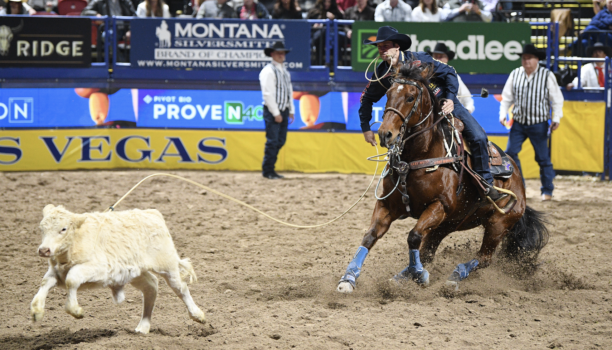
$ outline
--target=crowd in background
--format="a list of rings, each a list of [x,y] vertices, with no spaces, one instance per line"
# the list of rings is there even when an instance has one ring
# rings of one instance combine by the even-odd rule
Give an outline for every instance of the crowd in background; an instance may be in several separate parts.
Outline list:
[[[510,3],[499,3],[499,0],[259,0],[165,0],[126,0],[59,0],[59,2],[68,1],[87,2],[86,6],[80,14],[89,16],[106,15],[110,6],[110,14],[116,16],[163,17],[228,18],[237,18],[249,20],[264,19],[344,19],[370,21],[433,22],[442,22],[447,21],[458,22],[475,21],[490,22],[495,19],[494,13]],[[0,0],[0,14],[20,14],[29,15],[45,13],[58,13],[58,0]]]

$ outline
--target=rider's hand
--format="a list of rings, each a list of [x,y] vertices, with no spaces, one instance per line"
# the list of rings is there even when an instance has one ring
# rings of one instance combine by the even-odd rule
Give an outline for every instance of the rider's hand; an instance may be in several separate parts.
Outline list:
[[[372,131],[367,131],[363,133],[366,142],[371,144],[372,146],[376,146],[377,144],[374,132]]]
[[[280,114],[276,116],[274,116],[274,119],[276,123],[281,123],[283,119],[281,115]]]
[[[452,100],[446,99],[442,107],[442,111],[445,115],[448,114],[452,113],[454,110],[454,104]]]

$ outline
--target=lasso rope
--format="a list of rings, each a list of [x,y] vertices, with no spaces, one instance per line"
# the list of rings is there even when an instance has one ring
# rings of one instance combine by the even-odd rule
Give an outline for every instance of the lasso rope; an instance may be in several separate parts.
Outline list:
[[[272,220],[284,225],[296,228],[315,228],[328,225],[338,220],[348,213],[353,208],[363,199],[368,191],[371,187],[378,171],[378,163],[377,161],[375,171],[368,186],[358,200],[339,216],[325,223],[313,225],[298,225],[289,223],[273,217],[266,213],[242,201],[208,187],[189,179],[176,175],[164,173],[158,173],[152,174],[144,178],[135,185],[113,205],[105,210],[104,212],[106,212],[114,210],[120,202],[133,192],[139,185],[150,178],[158,176],[165,176],[179,179],[187,182],[211,192],[248,208]],[[371,158],[382,156],[382,155],[376,155],[378,156],[368,157],[368,160],[372,160]],[[378,147],[375,145],[377,153],[378,154]]]
[[[376,63],[380,57],[380,55],[378,55],[372,60],[366,69],[365,74],[365,79],[369,81],[370,82],[380,82],[380,80],[387,76],[387,75],[393,67],[390,62],[389,67],[387,71],[383,76],[382,78],[379,78],[377,74],[376,67],[377,67]],[[367,75],[372,63],[375,63],[375,68],[374,66],[373,75],[378,79],[369,79]],[[403,59],[403,52],[399,51],[402,57]],[[391,62],[393,62],[394,57],[395,56],[391,57]]]

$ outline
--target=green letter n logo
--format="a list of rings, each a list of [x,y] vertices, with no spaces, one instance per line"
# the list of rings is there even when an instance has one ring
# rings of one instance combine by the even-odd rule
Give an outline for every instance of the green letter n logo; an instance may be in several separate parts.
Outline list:
[[[243,102],[226,101],[224,105],[225,109],[224,117],[227,124],[244,124],[243,115],[242,113],[243,109]]]
[[[375,41],[376,39],[377,30],[369,29],[359,29],[358,38],[359,47],[358,50],[358,63],[370,63],[378,54],[378,48],[374,45],[364,45],[363,42],[366,38],[371,41]]]

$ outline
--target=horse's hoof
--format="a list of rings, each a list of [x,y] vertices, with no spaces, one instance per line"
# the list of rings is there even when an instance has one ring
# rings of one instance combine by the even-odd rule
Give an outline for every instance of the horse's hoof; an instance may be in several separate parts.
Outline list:
[[[352,293],[354,289],[354,288],[350,283],[345,281],[341,281],[338,285],[336,291],[342,293]]]
[[[428,286],[429,284],[429,274],[427,270],[423,269],[422,273],[415,278],[415,282],[420,285],[424,287]]]

